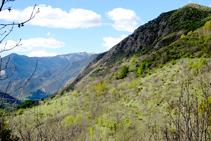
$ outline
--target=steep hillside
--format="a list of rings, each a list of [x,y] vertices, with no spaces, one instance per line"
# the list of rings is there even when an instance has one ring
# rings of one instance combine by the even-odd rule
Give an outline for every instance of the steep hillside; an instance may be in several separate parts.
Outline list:
[[[192,140],[196,140],[200,137],[205,141],[210,135],[210,115],[206,116],[210,109],[206,107],[210,106],[211,62],[211,27],[210,16],[211,8],[206,7],[194,4],[189,4],[180,9],[162,14],[156,19],[138,28],[134,33],[105,53],[99,55],[90,62],[79,74],[74,80],[70,80],[59,91],[61,95],[56,95],[45,99],[41,105],[33,108],[24,110],[22,115],[14,118],[9,126],[11,130],[24,135],[23,140],[27,137],[35,136],[39,133],[41,137],[52,137],[53,139],[70,140],[119,140],[123,141],[132,140]],[[160,26],[161,22],[166,23],[164,27],[167,31],[161,31]],[[159,38],[153,37],[160,31]],[[13,124],[21,122],[20,127]],[[185,24],[192,22],[191,27]],[[189,134],[193,138],[187,138]],[[204,120],[205,115],[208,120]],[[137,38],[131,38],[136,35]],[[23,129],[24,125],[27,128]],[[143,30],[144,32],[137,32]],[[144,42],[138,45],[142,41]],[[20,121],[26,121],[25,123]],[[187,128],[192,130],[186,130]]]
[[[73,88],[74,85],[82,78],[90,73],[94,68],[101,67],[108,68],[118,61],[120,61],[124,58],[129,58],[135,54],[142,54],[151,53],[157,50],[170,44],[180,38],[182,34],[186,34],[191,31],[193,31],[203,26],[205,22],[211,19],[211,9],[207,7],[194,4],[189,4],[181,8],[165,13],[163,13],[157,18],[141,26],[135,30],[133,34],[130,35],[122,41],[109,50],[106,54],[99,55],[98,60],[94,60],[87,66],[85,68],[73,82],[69,86],[69,88]]]

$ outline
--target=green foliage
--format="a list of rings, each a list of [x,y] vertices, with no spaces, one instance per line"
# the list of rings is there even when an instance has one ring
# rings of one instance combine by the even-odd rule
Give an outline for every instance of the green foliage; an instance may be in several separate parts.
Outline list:
[[[206,32],[211,30],[211,21],[207,21],[204,26],[204,31]]]
[[[61,125],[64,126],[77,125],[78,125],[80,121],[83,117],[81,114],[77,114],[79,115],[76,115],[76,117],[71,116],[67,116],[66,118],[62,120]]]
[[[198,72],[204,64],[205,66],[207,62],[204,58],[201,58],[198,64],[198,68],[197,66]]]
[[[181,38],[182,40],[185,36],[183,33],[181,36]]]
[[[129,67],[129,72],[133,72],[137,70],[135,69],[137,69],[135,64],[130,66]]]
[[[138,74],[140,75],[146,70],[148,72],[150,72],[149,68],[151,65],[151,63],[147,61],[146,61],[142,63],[141,64],[138,69]]]
[[[191,69],[196,68],[196,64],[193,63],[193,61],[189,61],[189,63],[188,68]]]
[[[15,114],[19,115],[23,114],[24,110],[23,109],[19,109],[17,113]]]
[[[132,80],[129,84],[128,87],[130,89],[140,86],[139,85],[139,80],[137,79]]]
[[[98,67],[94,72],[93,70],[93,74],[96,73],[97,73],[104,69],[102,66],[102,68]]]
[[[211,106],[210,108],[211,102],[211,96],[210,98],[209,96],[208,101],[207,100],[203,100],[199,105],[199,112],[201,117],[206,116],[204,115],[211,112]],[[209,121],[208,125],[211,125],[211,116],[209,117]]]
[[[194,32],[190,31],[189,30],[188,35],[190,35]]]
[[[106,82],[105,81],[102,83],[100,83],[91,87],[90,91],[93,92],[93,91],[97,91],[97,97],[99,97],[102,91],[104,91],[106,87]]]
[[[112,87],[109,91],[110,94],[115,95],[117,94],[116,89],[115,87]]]
[[[26,100],[23,104],[16,107],[18,109],[32,108],[34,106],[38,105],[38,101],[36,100],[34,101],[30,100]],[[44,101],[44,103],[45,103],[45,102]]]
[[[192,39],[190,39],[186,42],[193,44],[191,45],[195,45],[196,44],[196,40]]]
[[[121,72],[117,77],[118,79],[122,79],[127,76],[127,75],[129,71],[129,67],[124,65],[121,71]]]
[[[116,67],[117,66],[121,65],[122,61],[117,61],[116,63]]]
[[[135,63],[135,58],[133,56],[130,61],[131,64]]]
[[[124,88],[127,84],[126,80],[125,82],[123,82],[118,85],[118,89]]]
[[[61,125],[64,126],[69,126],[73,124],[74,122],[74,117],[72,116],[67,116],[66,118],[62,120]]]

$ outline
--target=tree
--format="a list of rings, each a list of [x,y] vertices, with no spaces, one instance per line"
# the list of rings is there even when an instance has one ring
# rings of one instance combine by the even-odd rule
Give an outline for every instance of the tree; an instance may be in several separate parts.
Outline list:
[[[206,141],[211,139],[210,125],[211,113],[211,98],[210,100],[211,93],[210,95],[211,84],[203,81],[202,79],[200,80],[201,86],[200,84],[202,96],[203,101],[199,101],[199,96],[194,88],[191,83],[190,77],[188,80],[184,82],[181,88],[180,96],[178,102],[177,102],[174,114],[172,114],[170,109],[169,117],[170,116],[168,121],[163,129],[162,128],[163,133],[163,137],[167,140],[179,140],[192,141],[192,140],[196,141],[200,140],[201,141]],[[169,104],[170,106],[173,104]]]
[[[39,12],[39,8],[36,9],[36,5],[35,5],[29,18],[22,22],[3,23],[0,23],[0,44],[2,44],[6,37],[7,37],[10,35],[14,28],[14,26],[16,26],[20,28],[24,26],[24,25],[35,17]],[[30,77],[26,80],[24,84],[17,88],[12,91],[8,91],[12,88],[10,87],[15,87],[13,86],[11,81],[5,86],[5,90],[1,90],[1,91],[3,94],[0,101],[0,108],[2,108],[5,96],[8,95],[12,94],[14,92],[19,90],[21,92],[18,94],[21,94],[22,89],[28,82],[34,74],[36,70],[37,66],[37,61],[36,64],[35,68]],[[0,54],[0,72],[4,71],[7,70],[11,70],[11,73],[9,74],[3,75],[0,73],[0,82],[5,80],[9,78],[14,74],[16,70],[16,66],[11,67],[7,67],[10,62],[10,57],[6,62],[2,62],[2,58]],[[0,121],[0,130],[1,136],[0,134],[0,139],[7,140],[18,140],[18,138],[11,135],[11,131],[7,129],[6,130],[4,124],[4,119],[5,113],[3,113],[1,118]],[[19,46],[21,46],[21,38],[13,47],[7,48],[7,41],[4,45],[4,48],[0,50],[0,53],[4,52],[9,51]],[[16,1],[14,0],[2,0],[0,6],[0,12],[2,12],[4,10],[8,10],[9,12],[11,11],[11,7],[4,7],[6,3]]]

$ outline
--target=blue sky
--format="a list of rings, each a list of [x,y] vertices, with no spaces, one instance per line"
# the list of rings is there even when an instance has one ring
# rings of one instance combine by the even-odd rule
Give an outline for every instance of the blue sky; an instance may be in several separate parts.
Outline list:
[[[107,50],[127,36],[131,34],[138,27],[157,17],[162,13],[177,9],[189,3],[195,3],[207,6],[211,6],[211,0],[176,0],[172,1],[166,0],[153,1],[133,0],[65,0],[61,1],[51,0],[17,0],[14,2],[8,2],[5,6],[5,8],[12,6],[12,11],[5,10],[0,13],[0,23],[8,23],[22,21],[26,20],[31,15],[32,7],[36,4],[40,9],[40,11],[33,20],[28,23],[22,28],[14,27],[13,31],[0,45],[2,49],[7,41],[6,49],[12,47],[20,38],[22,41],[22,45],[8,52],[1,53],[1,57],[13,53],[17,53],[21,55],[34,56],[52,56],[61,54],[65,54],[84,51],[87,52],[103,52]],[[7,32],[10,28],[6,28]]]

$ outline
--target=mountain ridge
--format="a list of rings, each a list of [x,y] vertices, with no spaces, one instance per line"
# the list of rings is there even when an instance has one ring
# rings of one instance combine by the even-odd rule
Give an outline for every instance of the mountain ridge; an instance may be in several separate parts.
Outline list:
[[[130,57],[136,53],[140,53],[145,54],[149,52],[153,52],[157,50],[170,44],[180,38],[182,34],[186,34],[191,31],[193,31],[204,25],[206,21],[211,20],[211,8],[197,5],[198,4],[189,4],[181,8],[160,14],[158,17],[139,27],[130,35],[124,39],[119,43],[111,48],[107,53],[100,55],[103,56],[96,60],[96,59],[90,62],[88,66],[86,66],[84,70],[77,76],[75,80],[70,84],[68,89],[73,89],[74,85],[87,75],[92,72],[95,64],[95,67],[103,67],[106,65],[113,65],[119,58]],[[207,10],[202,10],[194,7],[199,7]],[[202,15],[204,16],[195,16],[195,14]]]

